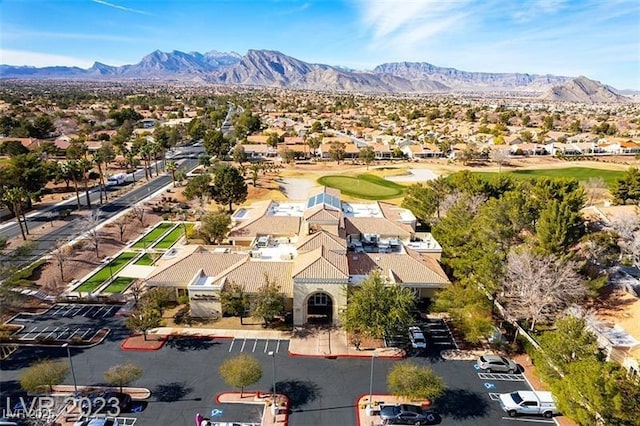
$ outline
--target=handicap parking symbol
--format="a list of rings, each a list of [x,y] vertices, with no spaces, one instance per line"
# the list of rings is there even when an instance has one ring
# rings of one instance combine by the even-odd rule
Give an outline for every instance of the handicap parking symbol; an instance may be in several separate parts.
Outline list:
[[[473,365],[474,369],[479,370],[480,370],[480,367],[476,364]]]
[[[144,409],[145,408],[141,405],[136,405],[138,406],[134,406],[131,411],[134,413],[141,413]]]
[[[491,389],[495,388],[495,384],[488,382],[484,382],[484,385],[486,389]]]
[[[223,412],[223,410],[217,409],[213,409],[211,412],[211,417],[217,417],[222,416]]]

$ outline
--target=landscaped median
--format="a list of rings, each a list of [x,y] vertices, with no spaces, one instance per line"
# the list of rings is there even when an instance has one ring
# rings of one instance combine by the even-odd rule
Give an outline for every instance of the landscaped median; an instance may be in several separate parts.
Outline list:
[[[175,223],[166,222],[162,222],[147,233],[141,238],[134,243],[131,247],[135,249],[145,249],[151,247],[162,236],[172,228],[175,226]]]
[[[285,426],[288,424],[289,400],[287,396],[282,394],[278,394],[274,395],[269,393],[251,392],[224,392],[216,396],[215,402],[219,404],[224,403],[247,404],[260,404],[264,405],[264,411],[261,426]]]
[[[423,410],[427,410],[431,407],[431,403],[427,400],[413,401],[409,401],[405,398],[400,397],[389,394],[372,394],[371,399],[372,403],[369,409],[370,394],[364,394],[356,400],[356,414],[357,426],[366,426],[377,425],[382,423],[379,412],[381,406],[386,405],[409,404],[422,406]],[[429,413],[434,417],[428,424],[439,424],[441,419],[439,414],[435,413]]]
[[[72,290],[81,293],[91,293],[93,292],[114,276],[128,264],[129,264],[138,253],[132,252],[123,252],[96,272],[80,285]]]
[[[163,249],[165,250],[171,248],[175,244],[176,244],[179,239],[183,237],[185,233],[185,229],[186,229],[184,225],[179,224],[152,247],[155,249]]]

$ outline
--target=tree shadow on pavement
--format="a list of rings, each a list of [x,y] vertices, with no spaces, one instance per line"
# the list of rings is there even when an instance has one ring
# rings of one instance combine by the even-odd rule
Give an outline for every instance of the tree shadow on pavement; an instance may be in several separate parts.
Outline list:
[[[287,381],[277,382],[276,386],[278,393],[286,395],[289,399],[291,409],[296,409],[313,401],[320,396],[320,388],[314,383],[310,381],[288,380]]]
[[[448,389],[442,396],[435,401],[435,406],[437,411],[444,416],[449,417],[455,420],[459,420],[471,418],[483,417],[487,415],[489,410],[489,405],[482,395],[476,392],[471,392],[464,389]]]
[[[192,389],[185,386],[185,382],[170,382],[172,383],[161,384],[157,385],[153,391],[152,390],[152,395],[154,395],[157,401],[164,402],[173,402],[178,401],[182,399],[192,391]]]
[[[209,349],[214,345],[219,345],[219,342],[214,342],[211,338],[205,337],[181,337],[177,336],[175,337],[171,337],[166,341],[165,346],[171,348],[177,349],[177,350],[182,352],[186,351],[203,350]]]

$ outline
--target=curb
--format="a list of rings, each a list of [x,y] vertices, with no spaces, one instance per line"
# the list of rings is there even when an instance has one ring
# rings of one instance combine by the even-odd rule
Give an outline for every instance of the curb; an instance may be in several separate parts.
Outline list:
[[[321,355],[305,354],[295,353],[288,350],[288,355],[291,357],[319,358],[330,359],[371,359],[374,355],[340,354],[331,354]],[[407,358],[406,352],[400,354],[394,355],[377,355],[376,358],[383,359],[399,360]]]
[[[277,396],[284,398],[285,402],[284,411],[283,413],[278,412],[278,414],[284,414],[284,426],[287,426],[289,417],[290,409],[290,399],[284,394],[278,393]],[[223,392],[219,393],[215,396],[214,401],[219,404],[221,403],[219,399],[221,395],[227,394],[236,395],[241,395],[253,394],[255,398],[259,398],[260,392],[256,391],[250,391],[248,392]],[[225,403],[248,404],[253,404],[257,405],[260,404],[264,404],[264,401],[259,401],[257,402],[227,402]],[[265,413],[268,409],[265,404],[264,411]]]
[[[160,346],[156,347],[125,347],[126,342],[131,338],[139,336],[140,335],[131,335],[123,340],[120,345],[121,350],[126,351],[155,351],[159,350],[163,347],[167,340],[167,336],[162,336],[160,341],[159,339]]]
[[[160,339],[161,345],[156,348],[144,348],[136,347],[126,348],[124,347],[126,343],[129,338],[134,337],[140,336],[140,334],[135,334],[130,336],[129,336],[122,341],[120,345],[121,350],[126,351],[156,351],[160,349],[165,345],[167,341],[173,338],[192,338],[205,340],[224,339],[232,339],[235,337],[229,336],[213,336],[197,334],[192,335],[186,334],[153,334]]]

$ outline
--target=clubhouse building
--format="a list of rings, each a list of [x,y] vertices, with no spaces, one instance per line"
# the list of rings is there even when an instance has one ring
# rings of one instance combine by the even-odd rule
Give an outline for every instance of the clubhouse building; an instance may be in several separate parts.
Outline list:
[[[285,297],[287,310],[293,314],[294,325],[313,323],[339,324],[339,314],[346,306],[346,287],[357,285],[375,270],[379,271],[389,285],[400,285],[412,289],[419,298],[430,299],[437,290],[450,284],[439,263],[442,248],[428,233],[416,232],[416,217],[407,209],[383,202],[359,203],[343,201],[339,190],[321,187],[311,191],[306,201],[262,201],[238,209],[232,216],[233,224],[228,236],[228,245],[206,246],[190,245],[172,249],[159,260],[155,269],[146,279],[147,287],[173,287],[176,297],[188,296],[192,317],[220,317],[222,313],[220,292],[232,283],[239,285],[248,293],[257,293],[267,280],[277,284]]]

